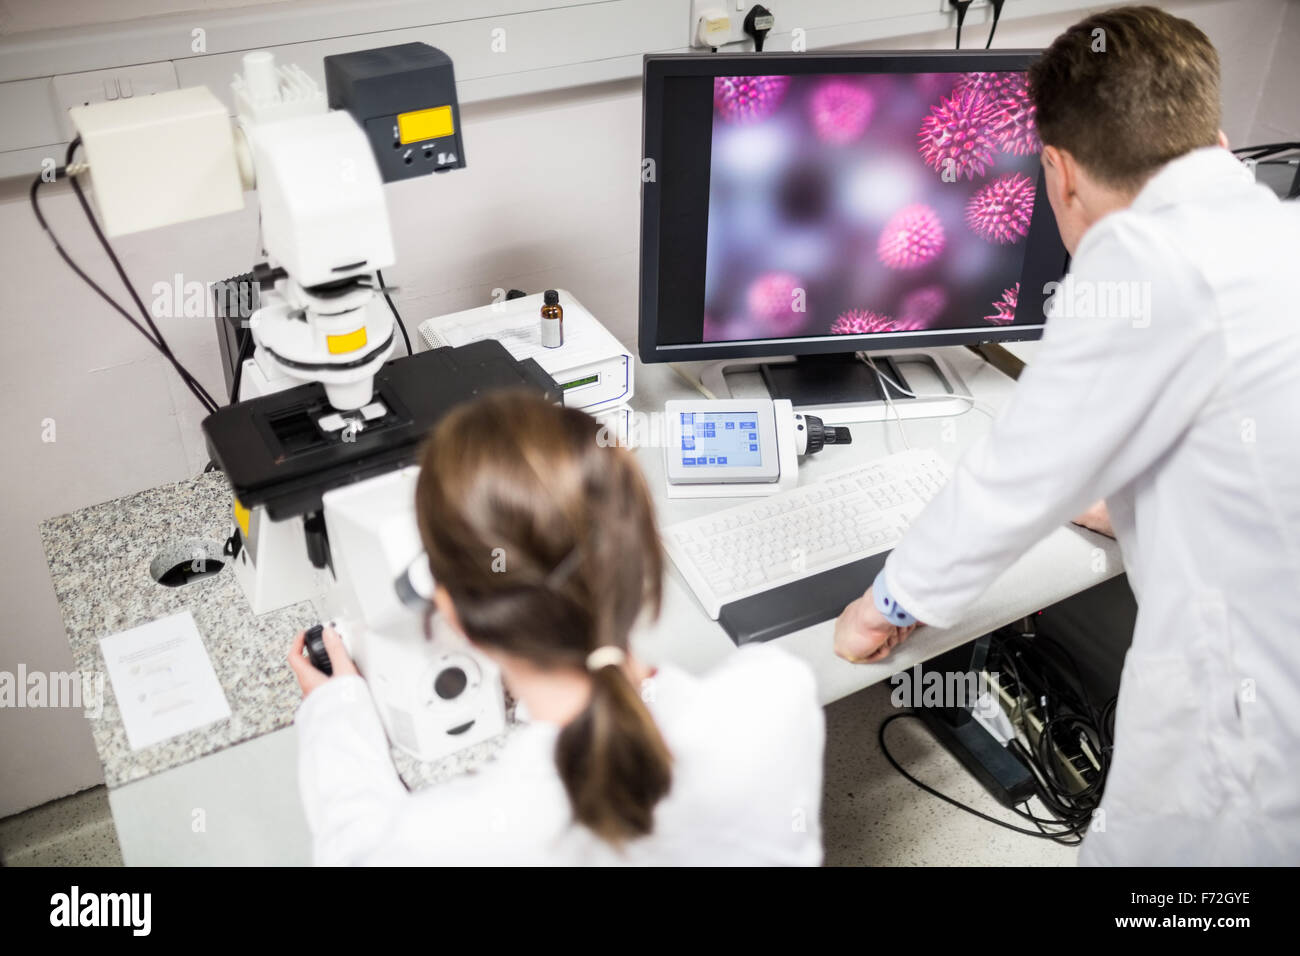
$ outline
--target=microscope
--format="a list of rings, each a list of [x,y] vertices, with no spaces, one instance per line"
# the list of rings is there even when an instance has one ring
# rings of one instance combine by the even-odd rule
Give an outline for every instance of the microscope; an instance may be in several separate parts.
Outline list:
[[[532,360],[517,361],[493,340],[393,359],[395,316],[385,307],[377,274],[395,261],[383,184],[465,166],[452,62],[444,53],[421,42],[325,57],[326,92],[297,65],[278,67],[269,51],[249,53],[231,86],[237,117],[233,129],[225,106],[203,86],[72,109],[100,214],[109,237],[241,208],[244,190],[258,190],[265,260],[254,267],[261,305],[248,321],[254,349],[241,365],[238,399],[202,423],[209,451],[232,485],[233,529],[225,552],[255,615],[310,600],[321,622],[333,622],[369,685],[391,742],[420,760],[435,759],[502,732],[506,723],[500,671],[430,613],[431,578],[413,513],[417,449],[435,422],[454,405],[497,387],[528,388],[558,403],[562,395],[551,377]],[[140,164],[141,154],[165,158],[163,163]]]

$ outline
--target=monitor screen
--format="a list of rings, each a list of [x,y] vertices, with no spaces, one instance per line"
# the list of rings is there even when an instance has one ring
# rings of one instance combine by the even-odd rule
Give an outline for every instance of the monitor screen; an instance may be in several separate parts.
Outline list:
[[[1041,183],[1040,148],[1025,80],[1028,54],[798,55],[708,59],[714,67],[701,75],[671,63],[657,71],[647,62],[646,141],[656,177],[643,188],[642,358],[646,361],[876,349],[1038,337],[1044,322],[1040,286],[1063,275],[1066,259]],[[771,72],[740,71],[734,59],[776,68]],[[1022,287],[1040,290],[1039,295],[1021,296]]]

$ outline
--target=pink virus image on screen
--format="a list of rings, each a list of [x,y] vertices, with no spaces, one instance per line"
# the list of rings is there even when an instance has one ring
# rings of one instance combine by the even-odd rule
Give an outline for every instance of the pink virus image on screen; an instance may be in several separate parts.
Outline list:
[[[906,295],[902,300],[900,308],[900,316],[903,323],[900,327],[920,329],[927,328],[945,310],[947,303],[947,295],[940,286],[929,286],[914,291]]]
[[[873,97],[863,86],[841,79],[830,79],[821,84],[811,97],[810,110],[812,124],[818,138],[823,142],[836,145],[851,143],[861,137],[870,122],[875,105]]]
[[[806,312],[796,309],[796,304],[802,309],[803,303],[802,284],[796,276],[783,272],[769,272],[758,277],[750,286],[747,292],[747,306],[752,316],[766,323],[776,331],[784,333],[797,330],[806,320]]]
[[[775,111],[784,98],[790,83],[789,76],[736,76],[732,77],[716,77],[714,83],[714,108],[727,122],[746,122],[765,118]]]
[[[1019,282],[1012,287],[1006,289],[999,300],[992,302],[993,314],[985,316],[986,321],[996,325],[1008,325],[1014,320],[1018,303]]]
[[[913,204],[899,211],[887,223],[878,241],[877,254],[881,262],[889,268],[905,270],[918,268],[930,262],[942,252],[946,241],[943,227],[937,214],[931,207],[923,204]]]
[[[1024,174],[1014,173],[994,180],[978,190],[966,205],[965,220],[973,231],[986,240],[1000,244],[1014,243],[1028,235],[1033,210],[1035,190],[1035,183]]]
[[[1036,130],[1035,109],[1030,97],[1025,74],[1017,72],[987,73],[974,72],[963,74],[954,87],[955,91],[973,91],[985,96],[995,105],[995,112],[989,123],[990,134],[997,147],[1004,152],[1022,156],[1040,152],[1042,147]]]
[[[1041,152],[1042,145],[1037,132],[1035,118],[1035,108],[1029,97],[1026,85],[1022,81],[1019,87],[1006,94],[998,101],[999,111],[992,125],[992,134],[1000,149],[1004,152],[1020,156]]]
[[[961,75],[954,86],[954,93],[973,91],[986,96],[995,102],[999,100],[1018,84],[1023,87],[1025,83],[1023,74],[1010,72],[969,72]]]
[[[857,335],[896,331],[897,327],[893,319],[870,310],[852,309],[840,314],[833,323],[830,330],[832,334],[847,335]]]
[[[925,163],[947,178],[956,179],[964,177],[971,181],[978,175],[983,175],[995,159],[996,143],[991,131],[991,124],[999,114],[996,102],[991,96],[974,89],[956,90],[952,97],[943,97],[922,122],[918,136],[918,149]]]

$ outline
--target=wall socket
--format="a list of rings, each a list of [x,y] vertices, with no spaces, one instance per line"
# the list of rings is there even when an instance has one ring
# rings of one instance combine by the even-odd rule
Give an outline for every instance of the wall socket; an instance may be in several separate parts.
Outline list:
[[[744,14],[759,0],[692,0],[689,37],[692,45],[697,48],[720,47],[750,41],[743,31]],[[701,21],[712,20],[718,24],[717,28],[706,38],[701,28]],[[724,24],[720,21],[729,21]]]
[[[178,81],[174,65],[169,61],[113,69],[55,76],[51,82],[54,101],[58,108],[60,126],[65,138],[69,140],[75,136],[75,130],[67,111],[72,107],[141,96],[178,89]]]

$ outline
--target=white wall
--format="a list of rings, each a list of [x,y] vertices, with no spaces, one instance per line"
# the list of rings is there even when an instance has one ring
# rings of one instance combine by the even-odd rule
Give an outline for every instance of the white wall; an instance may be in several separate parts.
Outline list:
[[[66,670],[72,665],[37,533],[38,520],[192,474],[205,464],[197,406],[144,341],[70,274],[42,235],[26,204],[26,183],[10,183],[0,198],[0,313],[7,326],[8,357],[0,389],[9,440],[0,477],[0,539],[6,547],[0,586],[0,670]],[[639,202],[640,97],[637,83],[625,82],[574,92],[471,105],[463,110],[468,169],[395,184],[387,189],[400,262],[386,277],[403,288],[397,300],[410,326],[427,316],[485,303],[492,288],[565,286],[630,345],[635,339]],[[1185,0],[1164,5],[1199,22],[1219,47],[1224,59],[1225,126],[1234,143],[1300,136],[1296,102],[1300,17],[1296,0]],[[0,816],[94,784],[102,778],[84,719],[73,711],[0,711]],[[115,246],[147,302],[156,281],[219,279],[248,269],[256,240],[256,210],[118,240]],[[222,384],[211,319],[173,319],[161,323],[179,355],[215,393]],[[70,193],[50,190],[47,215],[74,257],[108,284],[111,271],[95,249]],[[1042,46],[1076,16],[1013,22],[999,27],[998,46]],[[948,47],[948,33],[872,45],[885,47]],[[57,422],[57,442],[41,442],[42,420]]]
[[[1300,129],[1300,2],[1292,0],[1285,4],[1268,68],[1265,85],[1248,138],[1242,141],[1242,145],[1297,140]]]
[[[292,2],[292,0],[0,0],[0,36],[32,31],[117,22],[167,14],[230,9],[274,2]]]

